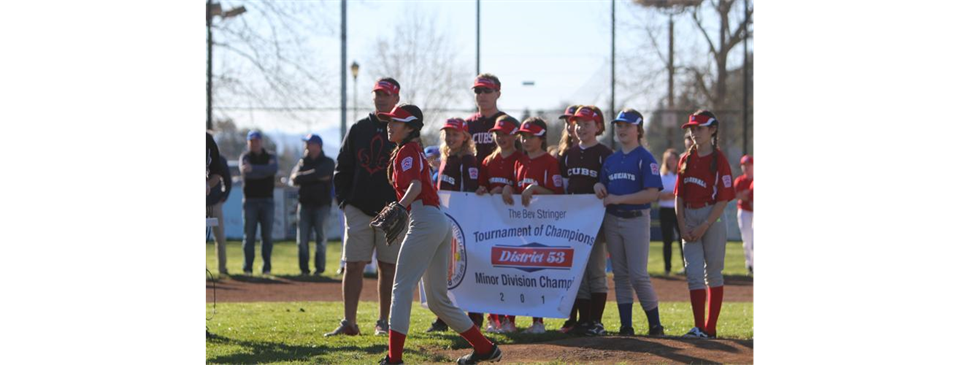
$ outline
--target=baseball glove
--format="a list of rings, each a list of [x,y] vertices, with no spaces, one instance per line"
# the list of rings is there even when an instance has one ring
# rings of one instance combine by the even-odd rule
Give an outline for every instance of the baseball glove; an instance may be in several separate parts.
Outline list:
[[[392,202],[384,207],[370,223],[370,227],[381,230],[385,232],[388,245],[393,244],[399,237],[402,231],[406,228],[409,219],[408,214],[405,208],[396,202]]]

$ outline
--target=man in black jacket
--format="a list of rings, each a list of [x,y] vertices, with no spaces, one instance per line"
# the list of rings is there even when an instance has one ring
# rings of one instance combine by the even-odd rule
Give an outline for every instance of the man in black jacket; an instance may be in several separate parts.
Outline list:
[[[326,242],[323,229],[331,208],[332,177],[335,165],[333,160],[325,156],[322,150],[322,140],[318,134],[311,134],[303,139],[306,143],[305,154],[294,168],[290,180],[293,185],[299,187],[299,198],[298,213],[299,219],[298,230],[299,263],[301,275],[310,275],[309,262],[310,252],[309,243],[311,233],[315,233],[316,240],[315,265],[314,275],[318,276],[325,271],[326,253]]]
[[[248,275],[252,274],[255,254],[255,235],[259,224],[261,234],[263,266],[261,271],[265,275],[271,275],[272,232],[275,208],[273,196],[275,176],[278,170],[277,158],[263,147],[261,133],[257,131],[250,131],[247,136],[248,150],[241,155],[239,159],[240,172],[243,177],[243,206],[244,236],[243,247],[245,260],[243,267],[244,273]]]
[[[385,235],[369,227],[370,221],[383,207],[396,199],[395,192],[387,179],[386,170],[394,144],[387,139],[387,124],[377,118],[375,113],[370,113],[368,117],[359,121],[351,127],[341,146],[334,175],[335,195],[344,214],[346,226],[342,259],[346,264],[342,282],[345,316],[338,328],[325,336],[360,334],[356,321],[357,308],[363,284],[362,278],[364,266],[370,261],[376,248],[378,268],[379,318],[375,327],[375,335],[386,335],[389,330],[388,321],[391,299],[391,291],[400,244],[387,245]],[[381,78],[375,83],[373,100],[377,112],[390,112],[399,101],[400,84],[392,78]]]

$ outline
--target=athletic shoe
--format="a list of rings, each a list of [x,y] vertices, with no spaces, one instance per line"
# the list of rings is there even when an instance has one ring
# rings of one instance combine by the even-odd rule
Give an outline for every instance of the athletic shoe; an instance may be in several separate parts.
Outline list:
[[[389,361],[389,355],[385,355],[385,357],[378,363],[381,365],[396,365],[398,364],[401,365],[405,363],[401,362],[397,362],[397,363]]]
[[[523,333],[528,334],[541,334],[545,333],[545,328],[544,323],[540,322],[534,322],[530,327],[523,331]]]
[[[592,322],[588,321],[578,321],[572,332],[576,335],[579,336],[586,336],[588,331],[592,324]]]
[[[460,365],[477,364],[483,362],[499,362],[502,357],[502,353],[496,344],[494,344],[491,352],[485,355],[478,355],[475,350],[470,354],[459,358],[457,364]]]
[[[312,275],[318,277],[322,275],[322,273],[326,270],[315,270]]]
[[[219,271],[219,274],[224,276],[228,276],[230,275],[228,271],[226,270],[223,270]]]
[[[686,338],[709,338],[709,335],[704,332],[699,328],[698,327],[694,327],[686,334],[681,337]]]
[[[485,332],[492,333],[500,333],[500,328],[497,327],[495,322],[489,321],[485,329]]]
[[[604,327],[602,323],[598,321],[593,321],[586,330],[585,333],[588,336],[602,336],[606,334]]]
[[[514,323],[508,319],[505,319],[505,323],[502,323],[499,330],[499,333],[513,333],[517,332],[517,329]]]
[[[633,327],[621,327],[618,333],[621,336],[634,336],[635,332]]]
[[[336,275],[343,275],[344,273],[344,266],[340,266],[336,273]]]
[[[310,276],[310,272],[309,271],[305,272],[302,271],[299,276],[302,277],[306,277]]]
[[[658,325],[658,326],[651,328],[650,329],[648,335],[649,336],[661,337],[666,335],[665,334],[664,329],[662,325]]]
[[[432,323],[430,328],[428,328],[425,332],[429,333],[436,332],[442,332],[447,331],[448,327],[445,323],[442,322],[438,320]]]
[[[381,319],[376,322],[375,329],[375,335],[378,336],[383,335],[387,335],[389,331],[389,325],[386,319]]]
[[[263,271],[262,274],[264,276],[271,276],[271,271]]]
[[[245,271],[247,270],[243,271],[244,275],[247,276],[252,276],[253,274],[253,272],[251,271]]]
[[[324,337],[336,336],[340,335],[355,336],[360,335],[359,327],[355,324],[349,324],[345,318],[340,323],[339,327],[333,331],[325,334]]]
[[[559,332],[564,333],[568,333],[572,331],[576,328],[577,324],[577,322],[568,319],[568,320],[564,322],[563,326],[559,329]]]

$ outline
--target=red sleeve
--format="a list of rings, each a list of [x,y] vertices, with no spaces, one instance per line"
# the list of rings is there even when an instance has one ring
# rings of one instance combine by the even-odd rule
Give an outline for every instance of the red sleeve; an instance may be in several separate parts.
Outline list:
[[[416,152],[416,148],[411,147],[409,148],[402,148],[397,157],[399,170],[397,182],[398,187],[404,191],[405,191],[411,182],[419,179],[420,173],[423,167],[419,157]]]
[[[522,157],[517,159],[514,164],[513,172],[513,176],[514,184],[513,188],[517,190],[516,193],[522,192],[520,174],[521,165],[521,161]]]
[[[728,162],[724,156],[720,154],[718,161],[718,167],[719,179],[717,189],[717,200],[730,201],[734,200],[736,195],[733,186],[733,182],[732,171]]]
[[[487,157],[489,158],[484,159],[478,167],[479,171],[478,186],[483,186],[489,190],[489,178],[488,167],[491,157]]]
[[[688,155],[684,154],[680,159],[677,166],[678,166],[677,176],[675,185],[674,192],[675,197],[679,197],[683,198],[682,194],[683,190],[682,188],[683,184],[683,175],[684,175],[679,167],[684,165]]]
[[[560,171],[559,162],[555,159],[551,159],[547,167],[548,175],[547,188],[554,192],[556,194],[564,194],[562,177]]]

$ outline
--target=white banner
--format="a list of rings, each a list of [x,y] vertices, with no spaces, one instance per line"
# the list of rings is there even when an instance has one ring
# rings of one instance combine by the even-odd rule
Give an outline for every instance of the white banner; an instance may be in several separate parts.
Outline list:
[[[448,289],[461,309],[472,312],[555,318],[567,318],[574,302],[591,248],[602,223],[604,208],[600,200],[592,195],[548,195],[534,196],[529,207],[522,206],[520,195],[514,195],[515,205],[507,206],[500,196],[478,196],[473,193],[439,191],[441,205],[453,225],[454,237],[448,283]]]

